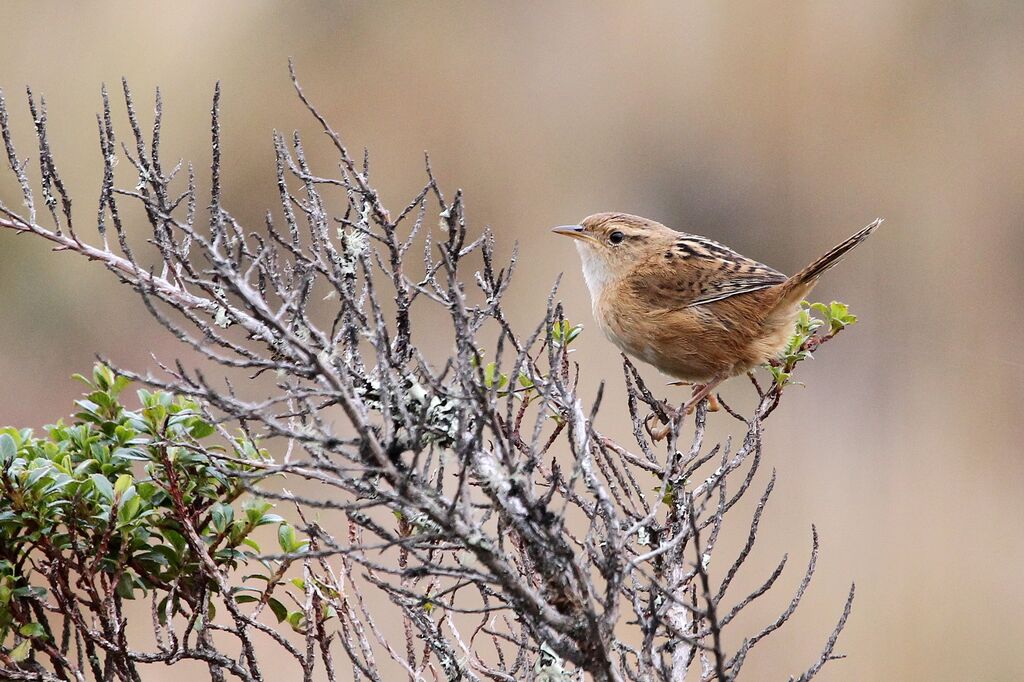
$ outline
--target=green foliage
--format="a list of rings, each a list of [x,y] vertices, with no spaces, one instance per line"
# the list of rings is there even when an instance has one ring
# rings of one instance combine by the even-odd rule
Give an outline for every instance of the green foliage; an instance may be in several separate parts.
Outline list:
[[[819,302],[811,303],[803,301],[798,318],[795,331],[781,356],[779,364],[766,365],[773,377],[775,384],[781,388],[793,382],[791,378],[795,365],[804,360],[813,358],[812,351],[818,346],[857,321],[857,317],[850,313],[847,304],[834,301],[827,305]]]
[[[584,327],[580,324],[572,325],[568,320],[563,320],[552,325],[550,336],[552,343],[558,348],[569,346],[579,335]]]
[[[499,371],[496,362],[490,362],[483,366],[483,383],[486,388],[496,390],[499,396],[507,396],[510,392],[516,395],[529,396],[534,387],[533,379],[521,371],[516,378],[519,388],[510,385],[510,376]],[[556,352],[567,348],[583,332],[583,327],[580,323],[574,325],[567,320],[553,323],[549,331],[549,339]],[[471,359],[471,364],[474,368],[479,366],[479,358],[483,358],[483,350],[478,350],[476,356]]]
[[[163,392],[137,391],[139,408],[129,410],[119,396],[130,382],[99,364],[89,378],[76,375],[88,388],[70,425],[60,421],[46,428],[46,436],[36,437],[30,429],[0,428],[0,652],[16,662],[30,656],[33,640],[54,638],[41,608],[42,600],[65,600],[78,590],[100,603],[108,598],[134,599],[154,591],[169,592],[174,585],[174,598],[164,597],[159,609],[163,618],[198,607],[212,584],[207,560],[223,572],[253,560],[260,548],[251,536],[260,525],[279,524],[282,550],[297,552],[306,546],[267,502],[248,496],[240,474],[253,472],[268,454],[244,436],[205,443],[218,432],[194,401]],[[240,586],[237,591],[266,589],[266,576],[256,576],[264,581],[260,589]],[[223,451],[229,458],[215,459]]]
[[[505,387],[508,383],[508,376],[497,371],[497,366],[495,362],[489,362],[484,368],[484,384],[489,389],[496,386],[499,390]]]

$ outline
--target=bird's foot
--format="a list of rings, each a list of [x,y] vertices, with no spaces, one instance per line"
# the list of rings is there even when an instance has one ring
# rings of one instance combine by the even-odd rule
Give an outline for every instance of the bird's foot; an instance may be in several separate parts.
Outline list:
[[[674,423],[678,421],[681,416],[681,412],[671,407],[666,402],[660,403],[663,413],[667,416],[667,420],[658,412],[652,412],[645,420],[643,425],[654,443],[664,439],[671,431]],[[662,423],[656,427],[651,425],[656,421],[660,421]]]
[[[656,427],[652,427],[651,423],[656,415],[652,413],[645,421],[645,428],[653,442],[658,442],[666,438],[671,433],[675,423],[681,419],[681,413],[675,409],[669,412],[669,419],[667,423],[664,423]]]
[[[708,401],[708,412],[716,412],[720,410],[720,405],[716,395],[713,390],[717,385],[718,382],[710,382],[707,384],[694,386],[692,397],[682,408],[683,412],[687,415],[692,414],[701,401],[706,398]]]
[[[652,427],[651,422],[657,415],[653,412],[645,421],[645,427],[653,442],[657,442],[666,438],[671,432],[675,425],[681,421],[683,417],[693,413],[697,407],[703,400],[708,399],[708,412],[715,412],[720,410],[720,404],[714,391],[722,379],[715,379],[705,384],[695,385],[691,399],[678,410],[671,409],[663,403],[664,412],[670,417],[666,423],[664,419],[659,427]]]

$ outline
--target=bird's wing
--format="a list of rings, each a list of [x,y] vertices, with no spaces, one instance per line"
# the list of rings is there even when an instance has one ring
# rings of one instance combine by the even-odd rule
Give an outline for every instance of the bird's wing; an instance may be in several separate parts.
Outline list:
[[[693,285],[694,296],[687,306],[706,304],[736,295],[762,289],[782,283],[787,279],[785,275],[768,266],[744,256],[715,241],[695,235],[685,235],[676,241],[674,248],[683,259],[692,261],[691,271],[695,274]]]
[[[647,277],[644,287],[658,307],[680,308],[707,304],[740,294],[767,288],[786,281],[786,276],[770,267],[746,257],[712,240],[696,235],[683,234],[674,243],[671,250],[670,268],[660,268],[657,277]]]

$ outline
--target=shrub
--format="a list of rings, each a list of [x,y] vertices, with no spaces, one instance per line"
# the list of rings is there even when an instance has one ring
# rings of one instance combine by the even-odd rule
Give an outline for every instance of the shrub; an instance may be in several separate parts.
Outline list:
[[[739,445],[705,443],[706,405],[697,409],[693,433],[682,446],[678,422],[665,443],[653,444],[645,431],[646,410],[666,420],[667,412],[626,358],[621,361],[629,399],[601,420],[630,420],[633,440],[619,443],[599,430],[602,390],[586,402],[576,389],[582,369],[570,355],[582,328],[566,319],[554,289],[533,330],[513,330],[501,306],[518,256],[499,265],[490,231],[471,236],[461,192],[446,196],[427,165],[426,185],[399,212],[388,211],[370,180],[368,159],[357,161],[295,83],[296,91],[337,152],[339,173],[329,178],[310,169],[300,135],[274,137],[279,206],[258,231],[241,226],[221,203],[220,90],[214,92],[209,218],[200,222],[193,166],[165,169],[160,149],[161,101],[157,92],[153,130],[147,140],[127,84],[123,86],[131,142],[118,150],[105,89],[98,129],[104,166],[95,245],[82,238],[48,141],[45,103],[28,94],[39,145],[41,220],[26,163],[18,159],[1,98],[0,125],[12,175],[23,191],[23,212],[0,205],[0,229],[29,234],[102,264],[135,290],[154,319],[221,374],[214,379],[184,360],[164,365],[158,376],[97,365],[71,425],[58,422],[43,437],[9,428],[0,433],[0,674],[8,679],[141,679],[146,664],[204,661],[213,679],[261,680],[266,659],[283,651],[305,678],[520,679],[732,679],[739,675],[751,650],[790,619],[812,579],[818,552],[817,532],[798,589],[780,615],[727,650],[720,635],[743,609],[772,589],[788,562],[785,557],[754,591],[736,596],[729,588],[751,553],[776,477],[758,483],[763,455],[762,429],[801,360],[856,319],[840,304],[807,306],[792,344],[765,387],[753,378],[757,404],[746,417],[729,405],[717,417],[743,424]],[[725,516],[754,487],[762,488],[742,551],[730,558],[715,550]],[[150,240],[140,248],[122,219],[125,202],[138,202],[149,220]],[[838,623],[802,679],[810,679],[830,660],[853,601],[852,587]],[[434,362],[420,351],[422,341],[450,338],[451,354]],[[278,548],[267,552],[253,539],[261,526],[277,526]],[[125,190],[115,182],[117,159],[134,174]],[[147,625],[126,604],[132,599],[151,604]],[[120,397],[131,380],[146,387],[130,405]],[[418,308],[433,311],[432,324],[413,325]],[[272,512],[272,503],[285,503],[291,524]],[[235,389],[238,375],[246,376],[245,397]],[[136,633],[151,628],[156,647]],[[369,590],[387,598],[370,603]]]

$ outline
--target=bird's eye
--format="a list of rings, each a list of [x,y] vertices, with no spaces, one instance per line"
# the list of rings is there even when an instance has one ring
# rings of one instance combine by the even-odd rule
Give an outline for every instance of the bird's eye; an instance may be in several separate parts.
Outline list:
[[[609,243],[616,245],[622,243],[624,239],[624,234],[620,231],[613,231],[609,236]]]

